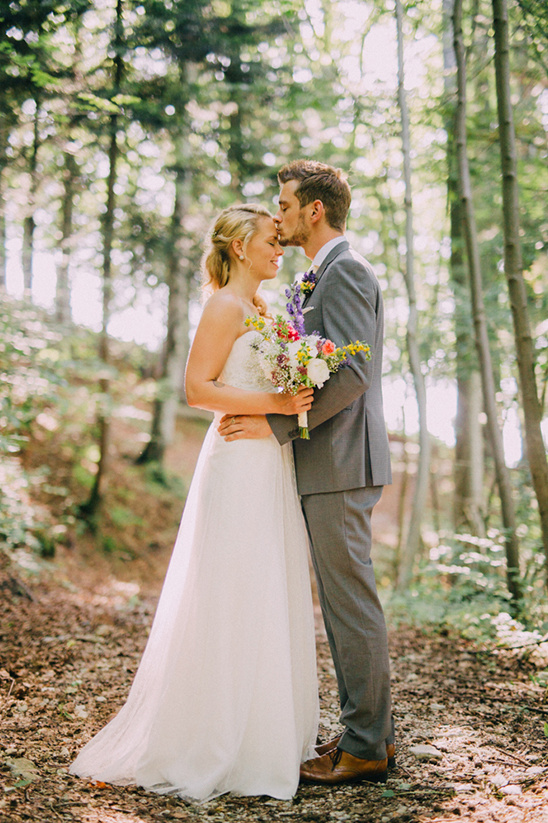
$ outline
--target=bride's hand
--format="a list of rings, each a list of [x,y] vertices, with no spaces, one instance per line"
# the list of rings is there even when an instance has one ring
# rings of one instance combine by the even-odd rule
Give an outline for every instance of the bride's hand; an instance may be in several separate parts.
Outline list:
[[[275,400],[278,407],[277,413],[288,415],[298,414],[302,412],[309,411],[312,406],[313,396],[313,388],[301,387],[296,395],[285,392],[275,395]]]

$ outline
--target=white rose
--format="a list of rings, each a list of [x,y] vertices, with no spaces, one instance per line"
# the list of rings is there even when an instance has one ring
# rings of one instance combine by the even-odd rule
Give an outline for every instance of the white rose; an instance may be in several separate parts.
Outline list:
[[[298,367],[300,366],[300,362],[297,358],[297,354],[301,347],[301,341],[293,341],[289,343],[288,342],[286,352],[289,358],[289,365],[291,373],[294,377]]]
[[[330,375],[329,369],[325,361],[318,358],[312,358],[307,365],[307,375],[317,388],[321,388],[328,379]]]

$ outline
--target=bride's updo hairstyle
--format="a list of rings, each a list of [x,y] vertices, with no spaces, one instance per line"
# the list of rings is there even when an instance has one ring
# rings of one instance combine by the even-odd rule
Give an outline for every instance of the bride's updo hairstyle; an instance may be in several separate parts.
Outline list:
[[[211,227],[202,260],[202,268],[204,279],[204,284],[203,288],[205,293],[215,291],[225,286],[230,281],[231,253],[232,243],[238,239],[242,241],[244,257],[249,242],[259,228],[260,220],[265,217],[273,219],[272,214],[265,208],[257,204],[240,204],[228,207],[221,212]],[[267,307],[265,301],[256,295],[253,301],[260,315],[266,314]]]

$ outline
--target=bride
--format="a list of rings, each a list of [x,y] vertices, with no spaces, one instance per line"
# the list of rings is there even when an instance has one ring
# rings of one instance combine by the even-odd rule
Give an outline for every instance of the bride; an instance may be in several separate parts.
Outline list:
[[[290,799],[298,787],[300,762],[314,756],[318,719],[318,706],[313,616],[307,557],[307,537],[295,485],[291,445],[280,446],[275,437],[227,442],[216,431],[221,416],[275,412],[290,415],[311,408],[312,389],[304,389],[296,397],[276,392],[261,371],[253,344],[259,332],[247,330],[245,317],[267,311],[257,292],[261,280],[275,278],[281,253],[275,225],[269,212],[254,204],[226,208],[215,222],[204,257],[204,270],[213,293],[207,301],[191,348],[185,375],[188,404],[216,412],[202,447],[148,642],[127,700],[117,715],[85,746],[69,769],[73,774],[115,784],[136,784],[156,792],[176,794],[189,800],[204,801],[226,792]]]

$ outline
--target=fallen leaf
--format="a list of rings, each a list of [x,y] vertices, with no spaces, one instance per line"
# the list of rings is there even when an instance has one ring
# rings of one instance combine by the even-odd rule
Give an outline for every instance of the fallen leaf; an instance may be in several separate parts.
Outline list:
[[[26,758],[7,758],[5,762],[8,767],[14,776],[23,779],[16,785],[20,786],[23,781],[27,785],[31,782],[41,779],[38,770],[38,766],[30,760]]]

